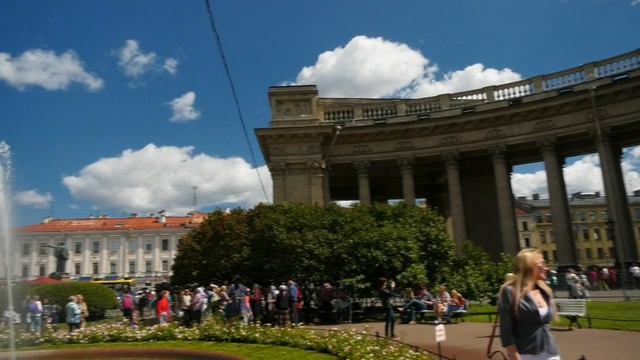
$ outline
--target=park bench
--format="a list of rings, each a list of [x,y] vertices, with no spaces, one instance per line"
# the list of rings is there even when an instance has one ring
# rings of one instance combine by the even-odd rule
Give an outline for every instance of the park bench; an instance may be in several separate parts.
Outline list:
[[[569,329],[572,329],[572,325],[575,323],[578,327],[578,328],[582,328],[578,320],[581,317],[586,317],[587,313],[587,299],[555,299],[555,303],[558,310],[557,315],[565,317],[570,321],[569,325]]]

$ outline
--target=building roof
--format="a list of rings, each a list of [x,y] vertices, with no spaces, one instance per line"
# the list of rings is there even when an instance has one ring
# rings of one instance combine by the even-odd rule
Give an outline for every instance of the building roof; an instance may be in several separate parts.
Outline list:
[[[53,232],[71,232],[94,231],[100,231],[145,230],[160,229],[175,228],[173,229],[196,227],[206,219],[209,214],[203,213],[194,213],[190,216],[166,216],[163,223],[161,217],[140,217],[118,218],[101,217],[97,218],[65,219],[47,219],[39,224],[27,225],[18,229],[18,233]]]
[[[573,197],[569,198],[569,206],[606,206],[606,197],[602,196],[592,197],[585,198]],[[539,199],[535,200],[529,199],[518,199],[518,201],[532,206],[535,208],[543,208],[550,207],[550,203],[549,199]],[[627,199],[629,205],[636,205],[640,204],[640,196],[628,196]]]

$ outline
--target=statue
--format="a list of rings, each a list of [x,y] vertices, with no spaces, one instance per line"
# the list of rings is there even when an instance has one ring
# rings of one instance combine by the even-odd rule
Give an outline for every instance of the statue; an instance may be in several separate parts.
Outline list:
[[[66,247],[62,246],[56,246],[44,245],[44,247],[54,248],[54,257],[55,255],[57,261],[56,264],[56,274],[61,274],[65,273],[65,269],[66,261],[67,261],[69,257],[69,253]]]

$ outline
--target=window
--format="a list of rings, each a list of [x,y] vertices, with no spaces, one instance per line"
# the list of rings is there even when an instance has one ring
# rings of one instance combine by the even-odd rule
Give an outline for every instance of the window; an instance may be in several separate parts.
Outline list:
[[[557,250],[553,250],[552,252],[553,260],[557,260],[558,259],[557,256]]]
[[[596,240],[601,240],[599,228],[595,228],[594,230],[593,228],[593,238]]]
[[[132,255],[135,254],[137,247],[137,240],[130,239],[127,243],[128,253]]]
[[[595,211],[591,211],[590,214],[590,221],[594,222],[598,220],[597,217],[597,213]]]
[[[25,278],[29,277],[29,266],[27,265],[23,265],[22,268],[22,277]]]
[[[110,242],[109,240],[109,253],[112,254],[117,254],[119,250],[119,241],[115,240],[111,240]]]
[[[161,245],[162,251],[168,251],[169,249],[169,239],[162,239],[162,243]]]
[[[181,238],[179,239],[178,240],[176,246],[176,250],[179,249],[177,248],[183,244],[183,239]]]
[[[604,252],[602,248],[597,248],[597,255],[598,259],[603,259],[604,257]]]
[[[116,267],[116,262],[110,262],[110,272],[111,274],[115,274],[117,272]]]
[[[129,264],[129,272],[131,273],[135,273],[136,271],[136,262],[134,261],[130,261]]]
[[[578,220],[582,222],[586,221],[586,215],[584,211],[579,211],[578,214]]]
[[[609,250],[609,257],[613,259],[615,259],[616,258],[615,253],[615,249],[614,247],[610,247]]]
[[[548,251],[543,251],[543,258],[546,260],[544,261],[549,260],[548,255]]]
[[[100,241],[93,241],[92,246],[92,253],[96,254],[100,252]]]
[[[586,248],[585,251],[585,255],[586,259],[591,260],[593,259],[592,250],[591,248]]]
[[[39,254],[42,255],[47,255],[47,248],[45,243],[40,243]]]
[[[545,243],[547,242],[546,238],[546,234],[543,230],[539,232],[540,236],[541,243]]]
[[[524,231],[528,231],[528,223],[527,221],[523,221],[522,224],[522,230]]]
[[[31,249],[31,244],[29,243],[23,243],[22,251],[22,255],[25,256],[26,256],[30,255]]]
[[[165,272],[169,270],[169,266],[168,266],[169,264],[168,260],[163,260],[162,263],[162,271],[164,271]]]
[[[151,252],[153,248],[153,244],[151,240],[146,240],[144,244],[144,249],[145,253],[149,253]]]
[[[636,220],[640,220],[640,208],[634,208],[634,219]]]
[[[606,222],[608,220],[608,216],[607,211],[601,211],[601,220]]]
[[[549,241],[551,242],[555,242],[554,231],[552,230],[550,231],[549,232]]]
[[[93,264],[92,262],[92,266],[93,274],[95,275],[99,274],[99,263],[95,262]]]
[[[82,242],[76,242],[75,245],[75,251],[73,251],[77,254],[81,254],[82,252]]]
[[[74,265],[75,269],[75,273],[76,275],[80,275],[81,273],[81,264],[79,263],[75,263]]]
[[[545,213],[545,222],[548,223],[552,223],[552,214],[550,213]]]
[[[151,273],[152,271],[152,265],[151,261],[146,261],[145,264],[145,272],[147,273]]]
[[[46,270],[45,265],[40,265],[39,268],[39,276],[45,276],[46,274]]]
[[[582,236],[584,241],[588,241],[589,239],[589,230],[587,229],[583,229],[582,232]]]
[[[530,239],[529,237],[525,237],[525,239],[524,237],[525,247],[529,248],[530,246],[531,248]]]

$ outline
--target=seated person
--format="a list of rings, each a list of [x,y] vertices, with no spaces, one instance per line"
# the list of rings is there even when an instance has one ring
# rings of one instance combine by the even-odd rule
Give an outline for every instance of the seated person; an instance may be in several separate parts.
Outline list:
[[[438,290],[438,294],[436,299],[436,303],[434,307],[434,311],[437,319],[436,324],[442,323],[442,316],[448,314],[447,310],[451,301],[451,297],[447,290],[446,285],[441,285]]]
[[[451,316],[455,311],[460,310],[464,310],[466,305],[466,301],[463,297],[458,291],[454,290],[452,290],[451,295],[451,300],[447,308],[447,318],[451,319]]]
[[[416,312],[427,310],[432,310],[434,306],[434,300],[431,294],[427,290],[426,288],[422,287],[410,301],[402,308],[399,310],[403,313],[407,312],[406,313],[409,324],[415,324]]]

